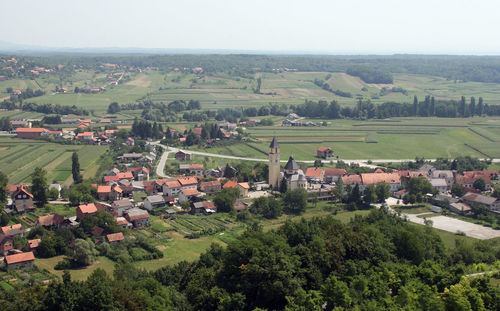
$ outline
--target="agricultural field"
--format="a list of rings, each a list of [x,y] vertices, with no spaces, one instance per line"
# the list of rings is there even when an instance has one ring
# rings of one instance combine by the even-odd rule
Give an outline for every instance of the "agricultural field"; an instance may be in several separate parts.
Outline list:
[[[130,80],[116,86],[110,86],[105,73],[91,70],[81,70],[60,79],[51,76],[34,79],[0,81],[0,99],[9,98],[5,88],[24,89],[28,87],[45,91],[46,95],[29,99],[28,101],[43,104],[75,105],[93,112],[98,116],[105,115],[108,105],[114,101],[124,104],[133,103],[137,100],[148,97],[154,102],[169,102],[175,100],[200,100],[203,109],[215,109],[242,107],[259,107],[266,103],[302,104],[305,100],[336,100],[342,105],[354,106],[358,98],[369,99],[376,104],[391,101],[412,103],[414,94],[422,100],[427,94],[439,99],[458,99],[462,96],[471,97],[483,97],[485,104],[500,104],[500,90],[496,83],[462,82],[437,77],[421,75],[394,74],[394,84],[369,84],[356,77],[339,72],[307,72],[257,73],[252,76],[234,76],[221,72],[205,74],[197,74],[151,71],[143,71],[139,73],[130,73]],[[107,91],[97,94],[74,94],[73,91],[76,86],[81,87],[90,86],[94,87],[105,86]],[[314,84],[315,79],[323,80],[333,89],[351,93],[352,98],[338,96],[321,88]],[[68,93],[62,94],[53,93],[56,85],[68,88]],[[261,94],[255,94],[256,80],[259,76],[262,80]],[[406,93],[389,91],[381,92],[384,87],[390,89],[394,87],[403,89]]]
[[[239,143],[233,145],[202,149],[203,151],[245,157],[266,158],[269,144],[273,136],[277,136],[280,144],[281,159],[286,160],[289,155],[294,155],[296,160],[315,160],[316,147],[323,146],[331,147],[340,159],[413,159],[417,157],[424,157],[430,159],[440,157],[451,158],[467,155],[482,158],[500,158],[500,119],[491,118],[455,119],[423,118],[401,118],[399,119],[368,121],[363,122],[351,120],[324,120],[329,125],[320,127],[289,127],[273,126],[248,128],[246,132],[252,137],[250,141]],[[322,120],[310,120],[317,123]]]
[[[71,183],[71,156],[73,152],[77,152],[79,156],[79,162],[85,178],[91,178],[95,176],[97,166],[100,155],[106,152],[107,148],[102,146],[82,145],[63,145],[44,141],[20,139],[11,137],[0,137],[0,170],[8,175],[9,183],[15,184],[23,182],[30,183],[30,175],[33,171],[35,167],[43,167],[48,173],[47,177],[49,182],[55,181],[59,183]]]

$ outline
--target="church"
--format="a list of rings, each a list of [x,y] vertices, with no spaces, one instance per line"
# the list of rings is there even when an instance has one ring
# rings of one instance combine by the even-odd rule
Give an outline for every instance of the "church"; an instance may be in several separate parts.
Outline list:
[[[293,156],[290,156],[288,161],[284,168],[285,169],[281,169],[280,162],[280,157],[279,144],[276,137],[273,137],[270,145],[269,162],[269,184],[272,189],[277,190],[279,189],[282,182],[286,182],[287,190],[293,190],[301,188],[306,189],[307,187],[307,181],[304,173],[299,167]]]

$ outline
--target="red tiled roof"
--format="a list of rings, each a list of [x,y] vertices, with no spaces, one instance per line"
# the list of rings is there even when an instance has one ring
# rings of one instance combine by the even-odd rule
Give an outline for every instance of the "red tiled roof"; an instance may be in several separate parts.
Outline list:
[[[111,191],[111,186],[100,185],[99,187],[98,185],[97,193],[110,193]]]
[[[9,231],[13,230],[20,229],[22,228],[22,225],[20,224],[14,224],[16,225],[5,226],[0,228],[0,233],[4,234],[5,236]]]
[[[342,177],[342,180],[343,184],[348,185],[360,184],[362,183],[361,178],[361,176],[356,174],[352,174],[354,175],[347,175]]]
[[[117,232],[119,233],[115,233],[106,235],[106,240],[107,238],[108,242],[113,242],[120,241],[124,240],[124,237],[122,232]]]
[[[250,189],[250,187],[248,183],[246,182],[241,182],[243,183],[238,183],[238,187],[239,186],[245,189]]]
[[[183,178],[178,178],[177,181],[182,185],[180,186],[193,185],[198,183],[198,180],[194,177],[187,177]]]
[[[92,132],[85,132],[77,134],[77,138],[84,137],[93,136],[94,133]]]
[[[117,225],[121,226],[126,225],[130,224],[129,223],[125,218],[121,218],[123,219],[117,220]]]
[[[212,181],[208,181],[202,182],[200,183],[200,187],[215,187],[220,186],[220,182],[216,180]]]
[[[192,131],[194,134],[201,135],[202,133],[202,128],[194,128]]]
[[[385,182],[388,184],[400,183],[400,177],[398,173],[368,173],[364,174],[361,174],[362,181],[364,185],[375,184],[379,183],[380,182]]]
[[[172,189],[176,188],[180,188],[181,186],[179,182],[177,181],[168,181],[164,183],[168,188]]]
[[[192,170],[201,170],[199,169],[203,170],[204,169],[204,165],[202,164],[191,164],[190,166],[189,164],[189,169]]]
[[[83,213],[93,213],[97,212],[97,209],[93,202],[85,205],[79,205],[78,209]]]
[[[16,131],[18,133],[41,133],[46,131],[46,129],[44,128],[17,128]]]
[[[48,214],[50,215],[40,216],[39,216],[37,220],[40,225],[45,226],[59,225],[60,224],[67,218],[63,216],[58,214]]]
[[[186,188],[188,189],[183,189],[182,192],[185,196],[192,196],[199,195],[200,193],[197,189],[193,188]]]
[[[121,187],[117,185],[114,185],[112,188],[112,190],[118,193],[122,193],[123,191]]]
[[[125,179],[133,179],[133,176],[131,172],[119,172],[121,173],[117,173],[116,176],[120,179],[118,180]]]
[[[36,248],[38,247],[40,242],[41,242],[41,239],[34,239],[32,240],[28,240],[28,244],[29,248],[34,249],[32,248]]]
[[[118,176],[104,176],[103,178],[103,182],[108,183],[106,182],[114,181],[118,181],[120,180]]]
[[[312,177],[310,178],[318,177],[318,178],[320,177],[322,173],[322,169],[320,168],[307,168],[305,175],[307,177]]]
[[[331,150],[331,148],[325,147],[321,146],[323,147],[319,147],[318,146],[317,151],[324,152],[328,150]]]
[[[5,256],[5,261],[8,265],[11,264],[19,263],[29,261],[34,261],[35,259],[33,252],[27,252],[23,253]]]
[[[230,180],[226,182],[222,187],[223,188],[236,188],[238,184],[234,181]]]
[[[348,173],[347,172],[345,169],[331,168],[327,168],[326,167],[324,176],[342,176]]]

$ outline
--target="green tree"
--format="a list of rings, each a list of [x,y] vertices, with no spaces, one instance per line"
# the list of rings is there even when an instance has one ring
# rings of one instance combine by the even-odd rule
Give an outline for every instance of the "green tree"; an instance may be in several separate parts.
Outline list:
[[[121,109],[120,110],[120,106],[117,102],[113,102],[109,104],[107,112],[113,114],[118,113]]]
[[[78,265],[83,266],[89,266],[95,261],[95,257],[98,253],[95,248],[94,243],[90,240],[76,239],[74,243],[73,254],[72,258]]]
[[[332,191],[333,193],[333,194],[337,200],[342,201],[344,200],[344,185],[341,177],[338,177],[340,178],[336,181],[335,186]]]
[[[253,201],[253,203],[250,208],[250,212],[256,214],[261,215],[266,218],[271,219],[281,216],[282,212],[282,206],[280,201],[275,199],[271,197],[268,198],[264,197],[259,197]]]
[[[486,183],[484,179],[483,178],[479,178],[474,181],[473,186],[474,188],[481,191],[485,191],[486,189]]]
[[[497,197],[495,198],[500,198],[500,184],[498,184],[494,186],[494,190],[492,196]]]
[[[300,214],[305,211],[307,205],[307,201],[308,195],[306,189],[301,188],[286,192],[283,198],[284,211],[291,214]]]
[[[0,171],[0,212],[2,211],[7,202],[8,194],[9,193],[7,187],[8,182],[8,178],[6,174]]]
[[[467,277],[463,276],[458,284],[452,285],[444,290],[443,297],[445,304],[446,310],[461,311],[469,311],[467,310],[481,311],[486,310],[483,300],[480,294],[477,289],[470,286],[470,282]]]
[[[72,174],[74,183],[77,184],[81,183],[83,180],[82,176],[80,172],[80,167],[78,155],[76,152],[73,152],[72,157]]]
[[[337,307],[343,308],[347,308],[351,305],[352,301],[349,293],[349,289],[346,283],[337,279],[337,277],[331,274],[325,281],[321,288],[321,292],[326,302],[326,310],[342,310]]]
[[[233,203],[235,199],[239,197],[239,189],[235,188],[225,188],[216,195],[213,200],[218,212],[229,212],[233,210]]]
[[[91,274],[83,285],[81,297],[80,302],[80,310],[99,310],[108,311],[115,310],[114,306],[114,302],[112,290],[112,286],[111,279],[107,275],[105,271],[99,268]]]
[[[372,184],[365,187],[363,199],[364,204],[369,205],[373,202],[376,202],[377,200],[376,190],[374,185]]]
[[[377,184],[376,191],[378,202],[383,202],[388,198],[390,197],[391,193],[391,187],[385,182],[381,182]]]
[[[41,167],[36,167],[33,173],[31,174],[32,184],[31,190],[35,200],[38,207],[43,207],[47,202],[47,194],[48,188],[46,175],[46,171]]]
[[[459,197],[463,195],[463,191],[462,187],[458,184],[456,184],[456,183],[452,185],[451,189],[451,193],[454,195]]]

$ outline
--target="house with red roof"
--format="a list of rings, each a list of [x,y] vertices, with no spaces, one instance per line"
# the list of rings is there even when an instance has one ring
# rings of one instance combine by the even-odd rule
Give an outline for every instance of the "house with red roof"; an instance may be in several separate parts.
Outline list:
[[[220,191],[221,189],[221,185],[220,181],[216,180],[212,180],[214,181],[210,181],[200,182],[199,186],[199,190],[205,192],[213,192]]]
[[[83,219],[85,216],[95,214],[97,211],[97,209],[93,202],[88,204],[80,205],[79,205],[76,210],[76,215],[79,220]]]
[[[189,188],[193,188],[196,189],[198,184],[198,179],[194,177],[190,176],[192,177],[188,177],[178,178],[177,180],[181,186],[181,190]]]
[[[198,127],[197,127],[193,129],[192,132],[197,135],[200,135],[201,137],[202,132],[202,128]]]
[[[347,172],[345,169],[331,168],[326,168],[324,172],[324,181],[329,183],[338,181],[341,177],[347,174]]]
[[[163,193],[164,195],[175,196],[179,193],[181,189],[181,184],[176,180],[172,180],[174,181],[166,181],[163,185]]]
[[[322,147],[317,148],[317,157],[320,158],[328,159],[332,157],[333,157],[333,151],[331,148],[325,147],[322,146]]]
[[[41,136],[46,130],[45,128],[17,128],[16,131],[17,137],[27,139],[31,139],[36,138]]]
[[[223,189],[230,188],[235,188],[239,185],[238,184],[237,182],[232,180],[228,180],[222,187]]]
[[[70,228],[72,225],[71,221],[66,217],[58,214],[51,214],[43,216],[39,216],[36,222],[35,221],[35,225],[39,225],[44,227],[46,228],[50,228],[54,227],[57,228],[61,227],[66,228]]]
[[[401,178],[398,173],[364,173],[366,174],[361,174],[362,186],[360,184],[360,191],[364,191],[367,185],[376,185],[379,183],[384,182],[390,186],[391,192],[395,192],[401,189]]]
[[[240,197],[248,197],[248,195],[250,187],[248,183],[246,182],[242,182],[237,184],[237,189],[239,189],[240,193]]]
[[[324,172],[321,168],[317,168],[313,167],[311,168],[307,168],[305,175],[305,176],[309,183],[310,182],[319,182],[323,180],[324,176]]]
[[[119,233],[114,233],[106,235],[106,241],[109,243],[116,243],[124,240],[124,236],[122,232],[117,232]]]
[[[22,268],[29,268],[33,267],[35,258],[33,252],[28,252],[11,255],[5,256],[4,260],[7,268],[9,270],[17,269]]]
[[[76,137],[77,140],[85,140],[90,141],[94,139],[94,133],[92,132],[82,132],[77,134]]]
[[[41,242],[41,239],[32,239],[27,241],[27,248],[34,253],[36,253],[38,247]]]
[[[9,251],[13,249],[13,243],[14,237],[19,236],[23,236],[24,234],[24,230],[22,230],[22,225],[20,224],[14,224],[16,225],[5,226],[0,228],[0,255],[6,255]]]
[[[23,213],[27,211],[33,211],[35,208],[33,202],[33,195],[26,189],[24,185],[17,186],[17,190],[13,193],[12,198],[14,209],[19,213]]]

